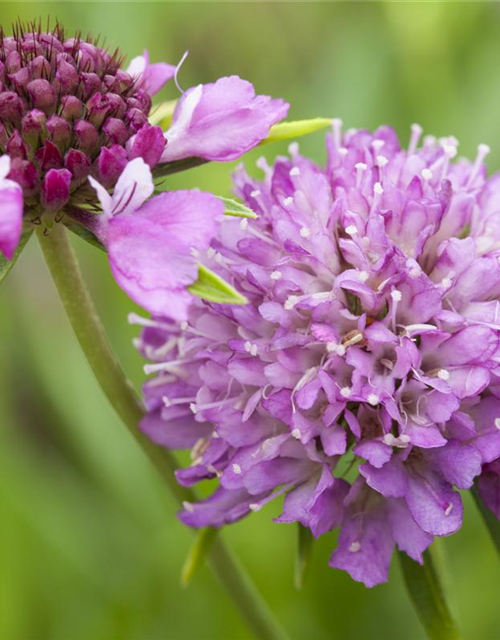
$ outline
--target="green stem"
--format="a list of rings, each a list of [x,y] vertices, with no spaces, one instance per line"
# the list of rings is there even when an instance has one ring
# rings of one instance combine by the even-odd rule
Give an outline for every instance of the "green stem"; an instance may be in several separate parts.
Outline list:
[[[445,600],[443,590],[430,550],[426,550],[424,554],[424,564],[421,565],[400,551],[398,554],[404,579],[410,598],[430,640],[460,640],[460,635],[456,624],[451,615]]]
[[[498,553],[500,553],[500,522],[485,504],[479,493],[476,485],[474,485],[472,489],[472,494],[477,507],[481,514],[490,534],[493,543]]]
[[[74,332],[97,380],[107,398],[120,417],[139,446],[171,490],[178,502],[197,500],[193,492],[178,485],[175,479],[174,473],[177,465],[173,456],[168,450],[157,447],[139,430],[138,425],[143,415],[143,409],[132,387],[121,368],[109,344],[106,335],[84,281],[66,229],[62,224],[55,224],[50,231],[38,228],[38,237],[46,261]],[[229,594],[242,617],[258,640],[284,640],[288,637],[275,619],[272,611],[219,538],[211,549],[210,561],[214,571]]]

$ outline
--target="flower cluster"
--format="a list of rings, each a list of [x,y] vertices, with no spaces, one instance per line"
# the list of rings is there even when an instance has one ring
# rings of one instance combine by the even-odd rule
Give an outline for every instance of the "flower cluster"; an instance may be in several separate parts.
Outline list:
[[[111,54],[90,39],[67,38],[59,25],[50,33],[33,24],[25,29],[19,25],[12,37],[0,33],[0,154],[0,225],[0,251],[11,260],[21,237],[23,222],[50,226],[54,222],[77,223],[89,228],[108,249],[112,270],[119,285],[147,310],[183,318],[189,297],[184,288],[195,281],[197,272],[191,249],[206,249],[223,206],[213,195],[190,191],[167,194],[145,201],[154,193],[153,170],[189,158],[224,161],[239,157],[268,135],[270,127],[285,116],[289,106],[282,101],[256,95],[251,84],[235,76],[192,88],[182,95],[173,115],[171,128],[166,132],[148,122],[152,96],[176,75],[176,67],[165,63],[150,64],[147,52],[133,60],[127,70],[121,69],[122,59],[118,52]],[[188,241],[194,223],[193,242]]]
[[[471,488],[476,478],[486,504],[500,517],[500,174],[487,179],[483,160],[489,149],[481,144],[476,161],[455,160],[457,139],[421,137],[421,128],[414,124],[409,149],[401,149],[394,131],[384,126],[374,132],[350,130],[343,135],[337,120],[327,141],[328,161],[323,169],[301,155],[296,144],[271,167],[261,160],[264,179],[255,181],[240,167],[235,176],[236,193],[258,214],[258,220],[225,220],[206,255],[206,263],[245,294],[251,303],[240,308],[197,301],[180,324],[159,316],[150,320],[132,319],[145,325],[136,345],[149,362],[145,371],[156,374],[143,387],[148,413],[141,426],[153,441],[171,449],[191,449],[192,465],[177,472],[179,483],[188,486],[206,479],[215,479],[218,487],[208,499],[195,504],[186,503],[179,517],[187,525],[219,527],[260,509],[273,498],[284,495],[283,511],[276,522],[299,522],[317,536],[340,527],[338,543],[329,563],[370,587],[386,580],[394,545],[418,562],[434,537],[451,535],[461,527],[464,507],[458,490]]]

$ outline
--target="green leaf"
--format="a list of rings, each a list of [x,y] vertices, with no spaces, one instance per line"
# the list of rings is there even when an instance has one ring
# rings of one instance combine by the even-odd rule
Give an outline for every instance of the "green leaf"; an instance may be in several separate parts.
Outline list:
[[[472,489],[472,495],[487,527],[492,540],[499,554],[500,554],[500,522],[494,515],[486,505],[482,499],[475,484]]]
[[[149,118],[150,124],[155,125],[159,125],[164,130],[168,129],[171,123],[173,115],[177,103],[176,99],[172,101],[167,101],[160,104],[154,108],[152,113]]]
[[[424,564],[421,565],[407,556],[404,552],[399,551],[398,554],[404,579],[410,598],[418,616],[431,640],[460,640],[460,635],[455,622],[452,617],[445,599],[443,589],[429,549],[424,552]]]
[[[295,578],[294,580],[296,589],[300,590],[304,586],[305,580],[310,564],[314,539],[310,529],[298,523],[298,543],[295,570]]]
[[[7,260],[1,253],[0,255],[0,283],[4,280],[14,265],[22,251],[31,237],[34,231],[34,227],[31,223],[29,226],[25,226],[22,233],[19,243],[13,256],[11,260]]]
[[[250,218],[254,219],[258,218],[257,214],[243,204],[233,199],[223,197],[219,196],[219,199],[224,203],[225,207],[224,215],[227,215],[246,218]]]
[[[215,528],[208,527],[202,529],[197,532],[194,542],[190,550],[182,569],[181,576],[181,583],[183,587],[187,587],[191,582],[193,577],[206,562],[207,555],[211,548],[217,532]]]
[[[228,283],[215,273],[202,264],[198,264],[198,277],[197,281],[187,288],[194,295],[203,299],[213,302],[225,304],[232,304],[243,305],[248,303],[247,299]]]
[[[332,120],[328,118],[314,118],[314,119],[285,122],[279,123],[271,127],[269,135],[260,144],[262,145],[296,138],[325,129],[331,126]]]
[[[92,232],[88,229],[80,224],[75,222],[69,221],[65,222],[65,226],[73,233],[78,236],[85,241],[101,250],[107,252],[104,246]]]

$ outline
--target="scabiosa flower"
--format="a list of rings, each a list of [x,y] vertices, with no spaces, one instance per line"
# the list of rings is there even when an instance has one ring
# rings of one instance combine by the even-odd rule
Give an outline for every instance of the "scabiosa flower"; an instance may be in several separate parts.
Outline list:
[[[153,170],[161,168],[193,156],[203,161],[235,159],[267,137],[270,127],[285,116],[289,106],[282,101],[256,95],[251,84],[236,77],[221,78],[217,82],[188,90],[179,102],[167,133],[148,122],[153,97],[176,73],[176,67],[165,63],[150,63],[148,51],[133,60],[125,71],[119,51],[111,54],[89,38],[67,38],[59,24],[49,34],[33,23],[25,29],[19,24],[11,38],[0,33],[0,229],[0,249],[9,260],[20,240],[22,223],[44,224],[49,228],[54,222],[85,226],[93,232],[109,252],[112,271],[119,285],[136,301],[150,311],[183,320],[190,297],[185,288],[196,280],[197,268],[192,250],[206,250],[224,206],[213,195],[192,191],[166,193],[148,200],[154,191]]]
[[[382,127],[374,132],[350,130],[342,135],[339,120],[327,141],[328,163],[323,169],[299,154],[297,144],[271,168],[263,161],[264,180],[252,180],[241,167],[235,174],[236,193],[260,216],[255,220],[225,219],[206,256],[206,263],[245,294],[251,304],[241,308],[197,301],[182,324],[158,316],[150,320],[131,319],[145,326],[136,346],[149,361],[145,372],[158,374],[143,387],[148,413],[140,427],[156,442],[171,449],[191,449],[192,465],[177,472],[178,481],[186,486],[211,478],[218,486],[208,500],[186,505],[179,518],[187,525],[219,527],[260,509],[273,498],[284,495],[283,511],[276,522],[299,522],[318,536],[339,526],[338,544],[329,562],[370,587],[386,580],[394,545],[418,562],[435,536],[449,536],[460,528],[464,511],[458,490],[471,488],[476,476],[486,501],[499,516],[500,437],[500,274],[499,175],[486,180],[483,160],[489,149],[481,144],[476,160],[451,162],[457,152],[457,139],[426,137],[420,147],[421,127],[413,126],[409,149],[401,149],[393,129]]]

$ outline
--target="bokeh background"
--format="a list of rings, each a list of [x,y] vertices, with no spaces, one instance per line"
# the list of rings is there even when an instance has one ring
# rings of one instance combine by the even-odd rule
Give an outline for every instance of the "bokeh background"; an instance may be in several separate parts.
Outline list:
[[[216,579],[204,568],[187,590],[180,587],[179,574],[193,535],[177,522],[174,503],[104,399],[78,349],[34,240],[0,292],[0,640],[248,640],[249,634]],[[179,76],[183,87],[235,73],[254,82],[259,92],[287,98],[292,104],[291,117],[338,116],[349,127],[375,127],[382,123],[392,124],[405,141],[415,120],[434,135],[456,135],[463,155],[474,155],[478,142],[491,144],[490,170],[500,166],[500,9],[496,3],[222,3],[99,3],[1,3],[0,22],[7,31],[16,18],[58,17],[69,29],[103,35],[129,58],[148,48],[153,60],[178,61],[187,48],[191,53]],[[308,581],[300,593],[293,586],[296,527],[270,523],[280,506],[273,505],[224,531],[224,536],[288,630],[299,640],[421,640],[424,636],[404,590],[397,562],[393,563],[390,583],[369,591],[326,565],[336,534],[325,535],[316,546]],[[468,497],[465,524],[459,534],[441,542],[441,552],[447,557],[449,590],[466,639],[494,640],[499,637],[500,619],[498,603],[500,563]],[[104,255],[76,240],[85,273],[114,347],[137,388],[143,379],[142,362],[131,346],[137,328],[126,324],[133,305],[112,282]],[[230,165],[207,165],[170,180],[168,187],[201,187],[222,194],[230,192]],[[324,156],[321,134],[304,140],[301,147],[321,161]],[[160,98],[176,98],[173,85]],[[259,154],[253,151],[245,161],[252,166]],[[267,157],[286,149],[266,148]]]

